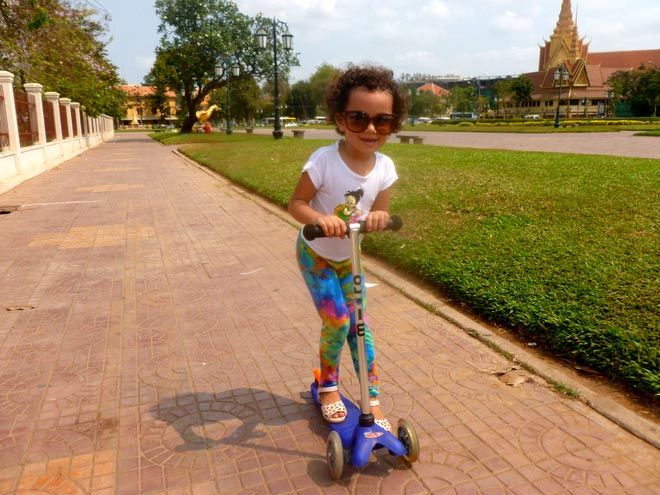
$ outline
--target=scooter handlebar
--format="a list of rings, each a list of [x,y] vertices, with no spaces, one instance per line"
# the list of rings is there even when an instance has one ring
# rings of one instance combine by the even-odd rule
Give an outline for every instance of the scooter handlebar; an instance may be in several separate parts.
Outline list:
[[[315,224],[308,224],[303,227],[302,233],[305,239],[310,241],[319,238],[326,237],[321,227]],[[385,230],[398,231],[402,226],[402,220],[400,216],[396,215],[392,215],[389,220],[388,224],[386,225]],[[366,233],[366,224],[364,221],[360,221],[360,233]]]

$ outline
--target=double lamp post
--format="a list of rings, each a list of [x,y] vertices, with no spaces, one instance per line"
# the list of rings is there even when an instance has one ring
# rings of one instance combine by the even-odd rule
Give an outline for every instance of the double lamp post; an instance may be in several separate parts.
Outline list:
[[[282,27],[285,31],[282,35],[282,45],[285,50],[289,51],[292,47],[292,41],[293,35],[289,32],[287,24],[274,18],[272,20],[272,45],[274,65],[274,110],[275,116],[274,129],[272,134],[275,139],[280,139],[283,135],[281,120],[281,111],[279,99],[280,95],[279,91],[278,54],[278,48],[277,31],[278,27]],[[257,32],[256,37],[259,49],[263,50],[267,48],[269,35],[263,28]]]
[[[227,81],[226,90],[227,94],[226,113],[226,134],[228,135],[232,134],[231,121],[231,113],[230,90],[230,78],[232,75],[235,77],[239,76],[240,72],[240,68],[237,66],[233,66],[229,69],[223,66],[215,66],[215,74],[218,79],[222,79],[223,76],[226,76]]]
[[[568,81],[569,73],[562,62],[558,68],[554,72],[554,80],[559,83],[558,90],[558,99],[554,127],[556,128],[560,128],[560,115],[561,97],[562,83]]]
[[[281,123],[280,95],[279,91],[278,52],[277,31],[278,27],[283,27],[285,31],[282,35],[282,44],[284,49],[288,51],[292,49],[292,41],[293,35],[289,32],[287,24],[274,18],[272,19],[272,45],[274,65],[274,104],[275,118],[273,134],[275,139],[280,139],[283,135]],[[215,76],[219,79],[226,77],[227,81],[226,88],[227,92],[226,111],[226,134],[232,134],[231,121],[230,80],[231,76],[237,77],[240,73],[240,69],[237,65],[230,67],[219,65],[215,67]],[[267,48],[269,35],[262,27],[256,34],[257,46],[262,50]]]

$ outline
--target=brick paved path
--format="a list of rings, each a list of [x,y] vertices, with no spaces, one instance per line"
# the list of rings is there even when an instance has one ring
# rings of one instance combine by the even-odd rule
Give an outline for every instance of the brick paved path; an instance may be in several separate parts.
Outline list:
[[[165,147],[140,136],[124,134],[0,196],[0,205],[23,205],[0,220],[0,494],[311,494],[320,493],[395,494],[660,494],[659,451],[622,430],[581,403],[562,398],[535,378],[516,388],[504,386],[491,371],[507,368],[507,361],[444,320],[429,313],[371,276],[370,317],[376,332],[385,409],[392,421],[405,416],[417,426],[422,448],[421,459],[410,469],[397,459],[382,454],[359,473],[348,466],[340,483],[329,482],[324,456],[327,431],[309,400],[308,388],[315,359],[319,325],[292,256],[295,229],[225,181],[188,164]],[[353,398],[358,388],[349,365],[345,366],[343,384]]]

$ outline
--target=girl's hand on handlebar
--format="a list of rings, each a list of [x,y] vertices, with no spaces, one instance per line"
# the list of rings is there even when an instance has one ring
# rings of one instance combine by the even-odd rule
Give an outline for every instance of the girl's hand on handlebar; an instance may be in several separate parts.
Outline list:
[[[347,226],[345,222],[338,217],[334,215],[321,215],[316,219],[315,223],[320,226],[324,233],[326,237],[338,237],[343,238],[345,235],[347,230]]]
[[[366,232],[381,231],[385,229],[390,219],[390,214],[386,211],[378,210],[376,211],[371,211],[367,216],[365,221]]]

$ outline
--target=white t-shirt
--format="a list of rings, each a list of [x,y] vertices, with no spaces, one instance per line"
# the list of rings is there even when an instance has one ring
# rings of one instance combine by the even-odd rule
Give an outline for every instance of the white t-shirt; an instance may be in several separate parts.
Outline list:
[[[307,172],[317,191],[309,205],[322,214],[335,214],[348,222],[364,219],[369,212],[378,194],[392,185],[398,178],[393,161],[387,156],[381,153],[375,152],[375,165],[368,175],[362,176],[352,171],[341,158],[339,151],[339,140],[333,144],[319,148],[312,154],[303,168],[303,172]],[[311,241],[305,240],[312,249],[322,257],[337,261],[345,260],[350,257],[350,241],[346,236],[344,239],[336,238],[322,238]]]

